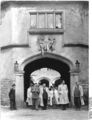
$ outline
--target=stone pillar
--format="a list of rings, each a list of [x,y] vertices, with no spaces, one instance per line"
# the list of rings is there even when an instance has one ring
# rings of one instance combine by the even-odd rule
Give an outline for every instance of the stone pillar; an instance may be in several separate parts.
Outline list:
[[[74,104],[73,95],[73,86],[76,84],[74,83],[79,81],[79,73],[77,72],[72,72],[69,74],[71,74],[70,87],[71,99],[71,106],[75,105]]]
[[[24,85],[23,72],[18,72],[20,73],[16,73],[16,89],[15,93],[16,97],[16,103],[17,109],[19,107],[23,107],[24,105]]]

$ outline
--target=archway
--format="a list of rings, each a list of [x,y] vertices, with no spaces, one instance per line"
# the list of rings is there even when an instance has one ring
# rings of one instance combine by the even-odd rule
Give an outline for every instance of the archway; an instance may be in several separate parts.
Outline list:
[[[61,80],[59,79],[55,81],[55,86],[58,87],[58,86],[61,82]]]
[[[36,83],[41,83],[39,82],[48,84],[46,81],[50,82],[48,83],[50,84],[46,86],[49,86],[47,87],[52,86],[53,83],[61,77],[60,73],[58,71],[48,68],[40,68],[42,69],[38,69],[31,73],[30,76],[33,82]],[[44,80],[44,82],[40,81],[43,80]]]
[[[40,85],[44,84],[45,83],[48,88],[49,86],[49,80],[48,82],[47,78],[44,78],[40,80]]]
[[[70,66],[63,61],[59,59],[58,60],[56,56],[55,58],[48,57],[44,56],[46,57],[40,57],[42,58],[37,57],[39,58],[36,57],[36,59],[32,61],[27,64],[26,65],[24,68],[24,72],[25,70],[24,75],[24,100],[26,100],[27,94],[27,88],[29,87],[30,81],[30,74],[34,71],[41,68],[46,67],[44,68],[49,68],[53,69],[57,71],[61,74],[61,78],[64,79],[68,87],[69,93],[69,100],[70,98]],[[60,79],[59,82],[61,82]]]

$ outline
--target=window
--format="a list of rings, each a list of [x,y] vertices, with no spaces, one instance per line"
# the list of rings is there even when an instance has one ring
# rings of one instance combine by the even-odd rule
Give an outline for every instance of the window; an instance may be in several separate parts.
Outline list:
[[[62,13],[56,13],[55,16],[55,28],[62,28],[62,23],[63,25],[62,21],[63,23],[62,18]]]
[[[54,18],[53,14],[49,13],[48,15],[47,13],[47,28],[54,28]]]
[[[47,11],[48,12],[44,11],[46,12],[42,11],[37,11],[39,12],[32,12],[34,13],[30,12],[31,20],[31,26],[30,27],[34,29],[36,28],[41,29],[41,28],[54,29],[62,29],[63,27],[63,19],[64,19],[63,15],[63,11],[49,11],[51,12]]]
[[[45,14],[38,14],[38,28],[45,28]]]
[[[36,28],[37,26],[37,14],[31,14],[31,28]]]

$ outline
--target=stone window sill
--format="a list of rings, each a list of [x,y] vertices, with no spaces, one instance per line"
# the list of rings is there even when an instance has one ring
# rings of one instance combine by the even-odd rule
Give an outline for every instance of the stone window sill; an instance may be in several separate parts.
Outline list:
[[[53,28],[47,29],[49,28],[39,28],[35,29],[37,28],[31,29],[33,28],[29,29],[28,33],[29,32],[31,34],[60,34],[64,33],[64,29],[62,28],[63,29],[59,28],[57,29]]]

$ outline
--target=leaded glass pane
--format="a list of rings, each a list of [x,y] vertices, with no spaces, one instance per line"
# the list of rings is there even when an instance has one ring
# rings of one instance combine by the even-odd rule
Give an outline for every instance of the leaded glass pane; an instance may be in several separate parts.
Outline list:
[[[53,14],[47,14],[47,22],[48,28],[54,28],[54,19]]]
[[[35,14],[31,14],[31,28],[36,28],[37,26],[37,15]]]
[[[39,14],[38,17],[38,22],[39,20],[38,24],[38,28],[45,28],[45,14]]]
[[[55,18],[55,28],[62,28],[62,14],[60,13],[56,13]]]

